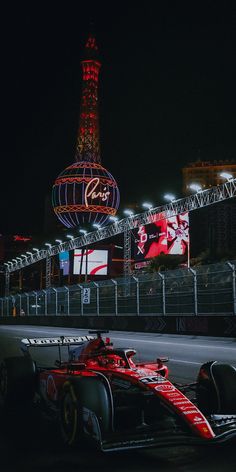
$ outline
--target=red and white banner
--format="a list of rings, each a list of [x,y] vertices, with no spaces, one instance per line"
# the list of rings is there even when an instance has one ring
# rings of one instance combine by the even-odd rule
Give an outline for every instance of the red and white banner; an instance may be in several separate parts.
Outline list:
[[[139,261],[157,256],[161,254],[183,255],[188,253],[189,241],[189,215],[187,211],[185,213],[165,219],[146,225],[141,226],[134,232],[135,236],[135,244],[134,257],[135,261]]]
[[[108,250],[104,250],[82,249],[74,249],[74,263],[73,272],[74,274],[91,275],[107,275],[108,269]]]

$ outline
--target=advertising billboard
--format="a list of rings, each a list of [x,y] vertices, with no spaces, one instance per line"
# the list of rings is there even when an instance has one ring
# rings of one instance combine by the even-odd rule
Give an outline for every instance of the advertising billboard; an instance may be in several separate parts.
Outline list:
[[[108,250],[81,249],[74,249],[74,261],[73,274],[90,275],[107,275],[108,271]]]
[[[69,251],[64,251],[59,253],[59,258],[60,268],[63,272],[63,275],[68,275],[69,273],[70,262],[69,261]]]
[[[135,261],[141,261],[145,259],[149,259],[157,256],[161,254],[183,255],[188,253],[189,241],[189,215],[187,211],[185,213],[165,219],[146,225],[140,226],[138,229],[134,231],[135,240],[134,257]]]

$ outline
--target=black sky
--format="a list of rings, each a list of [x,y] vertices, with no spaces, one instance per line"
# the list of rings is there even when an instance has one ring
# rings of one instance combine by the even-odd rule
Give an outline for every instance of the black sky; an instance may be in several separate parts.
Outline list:
[[[234,8],[213,2],[143,2],[142,7],[132,2],[77,2],[49,5],[40,3],[5,7],[2,13],[2,53],[1,57],[2,97],[2,176],[0,189],[1,195],[1,233],[41,233],[43,225],[44,198],[50,191],[56,177],[65,167],[74,161],[75,148],[78,125],[81,88],[81,58],[90,20],[94,21],[94,29],[101,54],[102,67],[100,77],[100,115],[102,162],[117,180],[121,194],[121,205],[149,200],[156,205],[161,204],[163,192],[170,191],[181,197],[181,167],[199,158],[206,160],[236,158],[236,93],[235,40],[236,12]]]

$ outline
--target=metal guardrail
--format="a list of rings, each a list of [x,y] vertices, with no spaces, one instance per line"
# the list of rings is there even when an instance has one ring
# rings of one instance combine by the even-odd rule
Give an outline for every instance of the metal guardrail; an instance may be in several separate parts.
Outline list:
[[[108,280],[58,287],[51,287],[44,290],[8,296],[0,299],[0,316],[41,315],[47,316],[54,315],[76,315],[80,316],[101,315],[195,315],[236,315],[236,287],[235,283],[236,267],[236,261],[227,261],[229,262],[200,266],[192,269],[181,269],[151,274],[146,274]]]

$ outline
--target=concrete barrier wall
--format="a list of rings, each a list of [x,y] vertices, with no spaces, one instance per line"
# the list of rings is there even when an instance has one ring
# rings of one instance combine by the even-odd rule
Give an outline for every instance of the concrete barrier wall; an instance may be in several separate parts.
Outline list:
[[[0,317],[0,325],[27,325],[65,327],[70,328],[99,329],[105,329],[123,331],[145,332],[173,334],[201,335],[225,337],[236,337],[236,316],[224,316],[223,314],[219,316],[203,316],[199,317],[179,316],[129,316],[125,315],[121,316],[60,316],[46,316]]]

